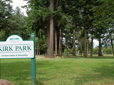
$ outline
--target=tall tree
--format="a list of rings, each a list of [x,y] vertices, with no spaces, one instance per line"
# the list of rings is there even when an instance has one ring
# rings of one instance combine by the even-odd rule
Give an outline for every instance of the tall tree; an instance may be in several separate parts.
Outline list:
[[[76,36],[75,32],[76,32],[80,29],[76,28],[79,27],[81,22],[80,23],[81,19],[80,14],[79,15],[81,4],[81,0],[76,0],[78,1],[74,0],[69,0],[71,1],[66,1],[67,5],[66,6],[66,11],[71,17],[72,15],[71,21],[72,19],[72,28],[71,26],[72,34],[73,34],[72,37],[73,37],[72,46],[73,47],[72,50],[73,48],[72,52],[72,56],[75,57],[76,56],[75,51],[76,46],[75,48],[76,45],[75,40],[76,40]]]
[[[104,34],[107,32],[106,30],[108,30],[109,29],[110,31],[108,31],[108,33],[106,35],[110,33],[111,34],[114,31],[110,29],[113,28],[114,25],[112,23],[113,23],[113,20],[112,20],[114,16],[114,10],[113,11],[114,1],[111,1],[111,0],[100,0],[101,5],[100,6],[96,6],[93,10],[96,11],[94,12],[95,17],[100,17],[100,20],[98,20],[98,21],[100,25],[97,26],[102,26],[102,28],[105,28],[103,30],[105,29]],[[105,40],[105,42],[106,42],[111,39],[109,39],[110,38],[109,35],[107,37],[103,36]],[[101,47],[100,45],[99,47]],[[113,48],[113,45],[112,48]],[[106,39],[108,39],[106,40]],[[106,43],[105,44],[106,45]],[[102,21],[101,21],[102,20]],[[104,27],[103,27],[104,26]],[[100,28],[101,29],[101,28]],[[107,38],[108,37],[108,38]],[[105,38],[106,38],[106,39]]]
[[[75,35],[76,37],[75,32],[75,28],[73,28],[73,47],[72,56],[75,57],[76,56],[75,53]],[[74,25],[74,27],[75,27],[75,26]]]
[[[0,27],[1,39],[4,40],[10,35],[10,32],[9,32],[11,28],[11,23],[10,25],[11,21],[12,13],[13,13],[12,6],[10,4],[13,2],[10,0],[0,0]],[[3,38],[3,36],[4,36],[4,37]]]
[[[27,8],[27,14],[28,14],[26,26],[28,31],[30,30],[30,32],[34,32],[35,34],[38,38],[41,43],[42,41],[42,44],[45,43],[44,45],[40,45],[40,48],[45,48],[45,44],[47,46],[47,56],[49,52],[48,52],[50,41],[49,43],[50,39],[49,40],[50,36],[50,17],[51,11],[50,13],[49,5],[50,1],[40,0],[30,0],[32,1],[28,0],[26,1],[28,1],[28,5],[23,7]],[[41,49],[45,52],[46,51],[45,49]],[[43,37],[45,36],[45,40],[42,39],[44,39]],[[46,40],[46,38],[48,42],[44,41]],[[41,34],[40,36],[38,35]],[[47,38],[46,37],[47,34]]]
[[[50,19],[50,40],[49,51],[49,55],[46,56],[48,57],[52,57],[53,59],[54,55],[53,51],[54,47],[54,23],[53,14],[51,14]],[[50,11],[53,12],[54,10],[54,0],[50,0]]]
[[[11,24],[10,22],[11,26],[10,34],[16,34],[20,35],[23,39],[27,39],[29,35],[28,36],[27,28],[25,26],[26,21],[26,17],[24,15],[21,11],[19,7],[16,7],[16,8],[13,15],[11,19]]]
[[[98,33],[95,33],[95,37],[98,39],[99,43],[99,52],[98,56],[103,56],[102,51],[102,41],[101,40],[104,36],[106,32],[107,27],[108,25],[106,23],[108,22],[102,22],[106,19],[104,18],[101,17],[101,19],[100,17],[98,21],[95,21],[97,25],[96,24],[96,29],[94,30]],[[106,24],[104,24],[104,23],[105,23]]]
[[[92,10],[94,7],[99,5],[99,0],[88,0],[90,1],[86,0],[84,1],[82,0],[82,6],[80,12],[81,10],[83,24],[84,30],[84,57],[87,57],[87,40],[88,42],[87,38],[89,38],[85,36],[87,36],[87,34],[91,34],[92,32],[91,28],[92,30],[93,28],[93,21],[95,21],[93,13],[94,13]],[[88,32],[89,33],[87,33],[87,32]]]
[[[93,36],[91,36],[91,45],[90,56],[90,57],[94,56],[92,55],[93,53]]]
[[[57,28],[55,26],[55,56],[59,55],[58,54],[57,47]]]
[[[62,57],[62,31],[60,27],[59,32],[59,57]]]

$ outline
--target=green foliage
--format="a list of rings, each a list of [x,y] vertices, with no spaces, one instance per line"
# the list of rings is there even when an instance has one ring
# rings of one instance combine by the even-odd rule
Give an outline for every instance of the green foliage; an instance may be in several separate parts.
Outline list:
[[[67,54],[67,49],[64,49],[64,55]]]
[[[114,1],[110,0],[99,0],[101,5],[99,6],[94,7],[94,9],[92,9],[96,12],[95,13],[94,12],[95,16],[104,16],[102,17],[107,16],[108,16],[114,13],[114,9],[113,11],[114,5]]]
[[[71,54],[72,54],[72,49],[68,49],[68,53]]]
[[[107,52],[106,53],[107,48],[104,47],[103,49],[103,53],[106,54]]]
[[[113,47],[109,46],[106,48],[104,47],[102,51],[103,51],[103,54],[112,54],[112,48]],[[99,48],[97,47],[95,48],[93,48],[93,54],[98,54],[99,50]]]
[[[42,50],[44,53],[46,50],[47,44],[46,40],[47,40],[45,35],[44,34],[43,36],[44,32],[41,28],[35,38],[35,49],[40,50]]]
[[[66,27],[67,24],[71,22],[70,19],[72,19],[72,16],[68,16],[70,15],[64,13],[64,10],[62,10],[61,6],[58,6],[56,10],[54,12],[54,18],[56,21],[58,27],[62,27],[62,28]]]
[[[68,54],[72,54],[72,49],[68,48]],[[67,49],[64,49],[64,53],[66,56],[67,53]],[[75,47],[75,52],[78,53],[78,49],[76,48]]]
[[[26,21],[26,17],[24,15],[21,11],[19,7],[16,7],[16,8],[12,17],[9,24],[10,24],[10,35],[13,34],[17,34],[21,36],[24,40],[26,39],[27,40],[29,35],[27,31],[27,28],[25,26]]]
[[[68,54],[72,54],[72,49],[68,48]],[[67,49],[64,49],[64,54],[67,54]]]
[[[36,38],[36,49],[41,50],[44,52],[46,51],[47,43],[46,31],[47,32],[46,30],[47,24],[49,20],[48,19],[50,15],[51,11],[50,13],[50,7],[46,5],[49,5],[49,2],[48,1],[38,0],[32,0],[27,2],[29,3],[28,6],[30,9],[29,11],[28,9],[28,17],[25,19],[27,20],[26,24],[27,30],[29,33],[34,32],[35,32]]]
[[[10,24],[9,23],[10,23],[10,20],[12,15],[11,13],[12,13],[12,8],[10,4],[11,2],[10,0],[0,0],[0,31],[1,31],[2,40],[5,40],[9,34],[9,30],[10,30]],[[5,35],[4,35],[4,32],[5,32]],[[2,32],[3,32],[3,33]],[[3,35],[2,34],[3,34]],[[3,37],[4,36],[4,37]]]
[[[108,48],[103,48],[103,53],[106,54],[112,54],[112,50],[111,46],[106,47]]]
[[[39,29],[43,29],[46,30],[44,29],[47,23],[48,19],[50,15],[50,12],[49,7],[46,7],[46,3],[49,4],[47,1],[44,1],[44,2],[40,0],[32,0],[29,2],[28,0],[29,6],[30,9],[32,9],[28,11],[28,15],[27,20],[28,22],[26,24],[26,28],[27,26],[30,31],[31,29],[37,33],[38,33]],[[43,26],[42,24],[43,22]]]
[[[98,54],[99,50],[99,48],[97,47],[95,48],[93,48],[93,54]]]
[[[61,2],[63,1],[58,1],[59,3],[54,4],[54,9],[53,13],[51,10],[50,12],[50,1],[40,0],[32,0],[30,1],[28,0],[28,4],[29,2],[28,7],[31,9],[29,10],[28,8],[28,13],[27,22],[26,24],[27,30],[33,30],[38,38],[39,39],[40,49],[41,51],[41,49],[45,51],[47,46],[47,40],[46,42],[47,36],[46,37],[47,31],[47,27],[50,21],[49,20],[51,13],[53,16],[55,21],[54,24],[55,22],[55,26],[57,29],[58,32],[59,28],[64,29],[66,27],[67,23],[70,23],[71,22],[70,18],[71,20],[71,16],[69,16],[65,13],[64,12],[63,8],[62,7],[62,3],[63,5],[65,4]]]
[[[39,49],[39,41],[38,37],[35,37],[35,49]]]
[[[0,33],[0,40],[6,40],[3,38],[5,35],[5,31],[1,30]]]
[[[79,42],[75,44],[77,45],[80,52],[83,52],[84,46],[84,42],[88,42],[86,41],[84,41],[84,36],[87,36],[88,41],[89,45],[89,51],[90,49],[90,43],[89,38],[92,37],[96,39],[103,39],[103,44],[105,41],[105,40],[109,41],[109,38],[106,38],[107,35],[112,34],[114,29],[113,30],[114,14],[112,8],[113,8],[113,3],[110,2],[110,0],[72,0],[68,1],[64,0],[58,0],[54,1],[54,12],[50,11],[50,1],[48,0],[27,0],[28,2],[28,6],[24,6],[29,10],[27,11],[28,15],[26,24],[27,32],[30,32],[28,33],[34,32],[38,38],[39,43],[41,47],[38,48],[42,48],[40,49],[45,50],[47,46],[46,40],[47,38],[46,33],[47,35],[47,28],[50,21],[49,20],[50,15],[52,14],[54,18],[54,25],[57,30],[57,34],[59,37],[59,29],[62,28],[63,36],[65,39],[64,47],[65,46],[71,49],[72,47],[72,30],[74,26],[76,30],[76,40]],[[87,35],[84,35],[84,28],[88,29],[87,30]],[[98,53],[96,51],[92,53]],[[111,5],[112,7],[108,7]],[[112,12],[109,11],[112,10]],[[105,9],[107,10],[104,10]]]
[[[11,0],[0,0],[0,37],[1,35],[0,39],[3,40],[5,40],[8,36],[12,34],[16,34],[20,35],[23,39],[28,39],[28,34],[25,27],[25,17],[21,12],[20,8],[18,6],[15,11],[12,10],[12,6],[9,4],[11,4]]]

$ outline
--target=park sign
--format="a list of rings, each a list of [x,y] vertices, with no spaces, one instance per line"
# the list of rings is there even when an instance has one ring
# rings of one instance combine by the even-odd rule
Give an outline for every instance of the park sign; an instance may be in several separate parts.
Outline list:
[[[20,58],[18,59],[23,58],[23,59],[26,58],[31,58],[31,81],[32,85],[36,84],[35,83],[36,77],[36,72],[35,68],[36,70],[35,61],[35,36],[33,32],[31,35],[31,40],[24,40],[18,35],[12,35],[7,38],[6,41],[0,41],[0,59],[13,59],[18,58],[16,59]]]
[[[33,58],[34,56],[34,46],[33,42],[34,44],[33,40],[28,40],[24,41],[19,35],[12,35],[8,37],[6,41],[1,41],[0,44],[0,58]]]

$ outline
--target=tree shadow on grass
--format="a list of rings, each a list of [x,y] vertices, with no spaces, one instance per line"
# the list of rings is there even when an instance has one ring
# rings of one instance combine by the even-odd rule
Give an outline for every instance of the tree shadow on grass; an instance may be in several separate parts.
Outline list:
[[[102,84],[102,85],[106,84],[109,85],[110,83],[110,85],[114,84],[114,80],[113,82],[114,76],[114,62],[112,63],[113,62],[109,63],[107,64],[109,65],[106,64],[101,67],[99,66],[91,70],[95,71],[94,72],[94,74],[92,73],[86,73],[86,70],[85,73],[80,76],[82,77],[77,77],[73,78],[75,81],[74,85],[97,85]]]

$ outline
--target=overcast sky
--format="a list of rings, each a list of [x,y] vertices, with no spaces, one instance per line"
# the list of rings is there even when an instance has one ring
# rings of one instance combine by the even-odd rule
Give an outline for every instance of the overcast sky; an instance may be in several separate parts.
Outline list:
[[[14,11],[17,6],[21,8],[19,9],[21,9],[21,10],[24,14],[24,15],[28,16],[26,14],[26,9],[20,7],[23,6],[26,5],[26,1],[20,0],[11,0],[13,1],[13,5],[12,3]],[[98,40],[93,39],[95,40],[93,40],[94,44],[94,48],[95,47],[99,45],[98,43]]]
[[[14,11],[17,6],[18,6],[24,14],[25,16],[26,14],[26,9],[20,7],[26,5],[27,2],[22,0],[12,0],[13,3],[12,3]]]
[[[99,44],[98,40],[94,39],[93,41],[94,43],[94,47],[98,46]]]

